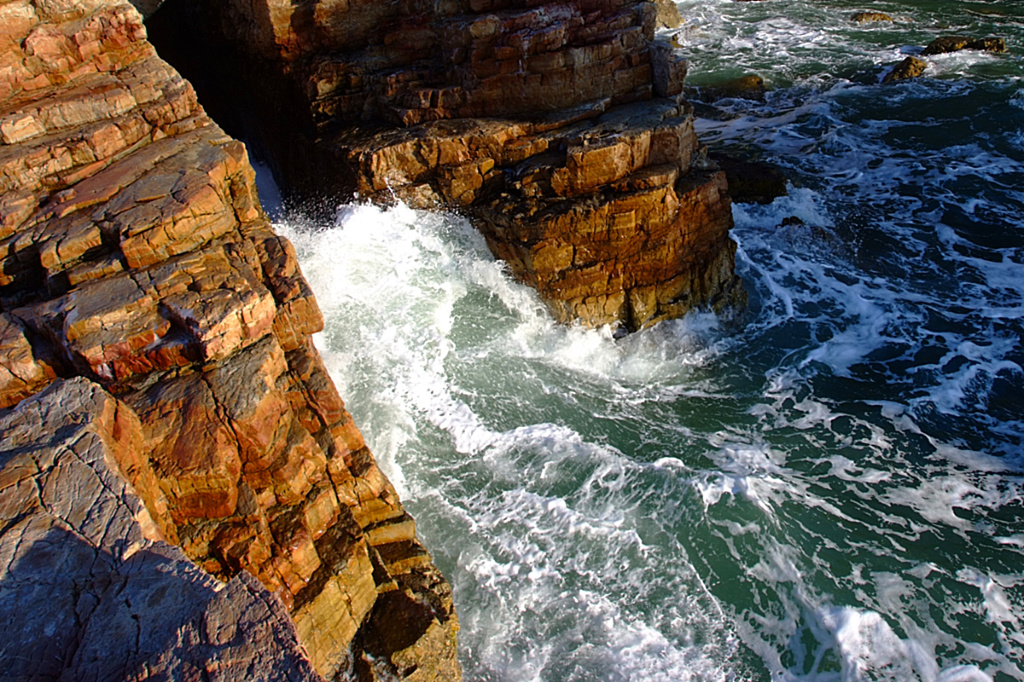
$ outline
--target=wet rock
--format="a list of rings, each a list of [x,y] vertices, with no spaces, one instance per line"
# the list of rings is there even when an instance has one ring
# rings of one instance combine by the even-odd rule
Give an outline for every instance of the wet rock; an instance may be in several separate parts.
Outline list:
[[[717,83],[712,85],[702,86],[696,89],[696,94],[703,102],[710,103],[721,99],[734,98],[746,99],[763,102],[767,89],[762,78],[753,73]]]
[[[922,56],[929,56],[954,52],[966,49],[999,53],[1007,52],[1005,40],[1001,38],[991,37],[978,39],[962,36],[943,36],[932,41],[922,52]]]
[[[769,163],[745,160],[731,155],[719,152],[712,152],[708,155],[724,172],[728,182],[728,191],[732,201],[740,203],[749,203],[768,204],[778,197],[787,195],[786,178],[781,169]]]
[[[861,12],[857,12],[851,16],[851,21],[860,23],[881,22],[891,22],[894,20],[889,15],[881,12],[865,11]]]
[[[889,83],[902,80],[912,79],[918,77],[923,74],[929,64],[926,61],[913,56],[908,56],[883,77],[882,83]]]

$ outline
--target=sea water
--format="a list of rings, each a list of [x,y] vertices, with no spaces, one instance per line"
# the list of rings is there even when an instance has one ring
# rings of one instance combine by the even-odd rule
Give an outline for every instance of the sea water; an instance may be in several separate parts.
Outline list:
[[[333,225],[309,225],[295,215],[278,218],[278,229],[293,240],[327,321],[318,343],[341,393],[454,589],[465,679],[497,681],[672,680],[1024,680],[1024,13],[1020,2],[907,0],[901,2],[684,0],[678,4],[686,21],[676,34],[696,86],[747,73],[762,75],[770,89],[765,101],[718,101],[697,126],[704,142],[779,164],[790,179],[789,194],[768,206],[734,205],[739,267],[751,305],[735,323],[702,312],[616,340],[608,329],[586,330],[554,324],[533,291],[515,283],[466,220],[453,215],[353,204],[342,206]],[[962,53],[933,57],[923,79],[891,85],[878,84],[886,69],[940,34],[1006,37],[1009,54]],[[855,10],[888,11],[894,23],[853,24]]]

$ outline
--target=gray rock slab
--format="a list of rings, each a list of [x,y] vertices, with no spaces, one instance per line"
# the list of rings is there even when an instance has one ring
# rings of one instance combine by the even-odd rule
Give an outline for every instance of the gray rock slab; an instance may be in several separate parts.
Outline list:
[[[162,541],[141,500],[119,470],[117,455],[121,434],[109,422],[118,409],[129,409],[91,381],[81,378],[61,381],[0,416],[0,620],[0,680],[251,680],[312,682],[321,679],[309,665],[284,605],[254,578],[243,572],[225,585],[190,562],[180,549]]]

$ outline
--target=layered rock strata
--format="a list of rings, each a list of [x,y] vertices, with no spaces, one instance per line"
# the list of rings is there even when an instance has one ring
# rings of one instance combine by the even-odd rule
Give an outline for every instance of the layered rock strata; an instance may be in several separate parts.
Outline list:
[[[7,614],[21,609],[24,568],[73,556],[85,562],[76,572],[39,589],[59,619],[74,619],[74,629],[48,644],[65,667],[46,673],[24,669],[27,677],[107,678],[116,669],[135,676],[202,659],[226,661],[213,678],[251,663],[260,675],[302,679],[353,671],[363,678],[458,679],[454,615],[449,587],[416,537],[415,525],[375,462],[310,341],[323,320],[289,243],[274,234],[257,199],[254,174],[243,145],[227,136],[204,114],[190,85],[157,56],[132,5],[108,0],[0,0],[0,404],[0,408],[19,407],[4,422],[0,501],[3,524],[0,606]],[[157,588],[145,571],[161,574],[171,590],[151,599],[154,610],[178,594],[177,616],[117,602],[122,593],[149,599]],[[7,646],[0,651],[4,670],[13,670],[20,653]],[[103,646],[125,653],[116,663],[97,660]],[[178,615],[188,624],[169,640],[164,632]],[[54,382],[73,377],[42,400],[31,397]],[[23,632],[33,638],[41,622],[26,620]],[[60,536],[59,553],[45,553],[54,535]],[[246,627],[232,629],[231,620],[243,614]],[[272,649],[240,645],[248,637]]]
[[[144,429],[132,410],[94,383],[82,377],[57,382],[0,419],[0,603],[3,607],[5,630],[0,647],[5,679],[127,680],[166,679],[254,680],[312,682],[320,679],[303,653],[285,607],[244,570],[224,584],[200,569],[177,547],[167,544],[158,524],[134,489],[155,491],[155,474],[143,454]]]
[[[402,200],[419,207],[442,205],[472,214],[496,256],[508,262],[514,275],[536,287],[559,320],[636,329],[700,306],[720,307],[743,298],[734,272],[730,206],[723,176],[707,163],[694,133],[692,111],[680,97],[687,65],[667,41],[655,41],[655,4],[630,0],[521,1],[503,0],[451,0],[436,4],[317,1],[299,4],[277,0],[171,0],[195,12],[233,41],[249,80],[254,112],[263,114],[261,138],[286,186],[313,194]]]

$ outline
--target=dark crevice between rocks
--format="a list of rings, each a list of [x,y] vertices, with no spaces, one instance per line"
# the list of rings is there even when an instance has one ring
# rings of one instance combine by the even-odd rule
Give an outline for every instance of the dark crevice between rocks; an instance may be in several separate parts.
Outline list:
[[[318,171],[320,160],[309,158],[304,145],[289,145],[290,133],[297,132],[311,140],[315,137],[311,122],[303,119],[296,108],[287,104],[306,99],[280,77],[270,75],[272,70],[241,62],[229,39],[221,34],[215,21],[196,0],[165,0],[157,11],[146,20],[147,35],[161,57],[168,62],[192,84],[200,103],[212,119],[229,135],[244,142],[253,161],[270,169],[280,190],[286,209],[299,209],[304,214],[316,220],[333,219],[338,197],[350,197],[353,191],[344,185],[333,188],[329,195],[312,189],[313,183],[293,182],[294,178],[308,176]]]
[[[417,671],[415,663],[400,669],[391,658],[394,653],[416,647],[436,619],[433,608],[419,599],[409,589],[396,589],[379,595],[369,617],[354,639],[352,648],[355,677],[361,682],[383,679],[403,679]]]
[[[244,118],[246,114],[240,103],[241,88],[235,85],[234,70],[231,53],[223,43],[214,36],[196,9],[186,0],[167,0],[145,22],[149,40],[155,46],[160,57],[169,63],[192,84],[204,109],[229,136],[245,139],[247,128]]]

